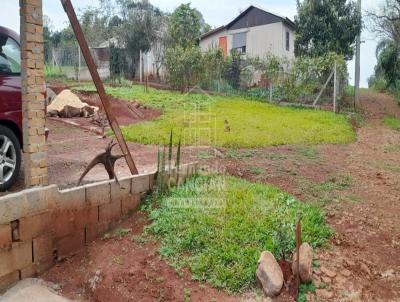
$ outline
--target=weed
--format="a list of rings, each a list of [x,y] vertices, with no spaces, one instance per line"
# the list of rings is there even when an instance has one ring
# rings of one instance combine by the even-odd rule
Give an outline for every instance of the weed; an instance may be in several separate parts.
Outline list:
[[[233,149],[229,149],[225,154],[225,157],[228,158],[239,159],[250,158],[255,156],[258,155],[259,152],[255,151],[257,150],[251,150],[241,151]]]
[[[400,144],[395,144],[393,145],[386,145],[384,148],[384,153],[396,153],[400,152]]]
[[[396,131],[400,131],[400,119],[398,119],[394,117],[385,117],[384,120],[384,124],[392,129]]]
[[[184,302],[190,302],[191,300],[191,290],[188,288],[184,288],[183,292],[184,298]]]
[[[118,237],[124,237],[131,233],[131,229],[119,228],[114,231],[114,235]]]
[[[326,205],[332,202],[338,196],[337,191],[342,191],[351,187],[353,183],[352,175],[346,174],[342,174],[338,173],[333,175],[329,177],[327,181],[318,183],[305,179],[300,179],[298,186],[301,193],[305,195],[308,199],[322,205]]]
[[[301,146],[297,148],[298,152],[304,157],[312,160],[317,158],[319,156],[319,152],[314,148],[310,146]]]
[[[149,241],[149,237],[144,234],[139,234],[141,235],[134,235],[131,237],[131,241],[136,243],[141,246],[145,244]]]
[[[213,152],[209,151],[199,151],[196,156],[197,156],[198,159],[205,160],[213,158],[215,158],[215,154]]]
[[[307,302],[307,293],[315,293],[316,288],[315,287],[314,283],[310,283],[306,284],[301,284],[299,290],[299,296],[297,301],[300,302]]]
[[[259,175],[260,175],[265,172],[265,169],[258,167],[254,167],[249,169],[248,168],[248,172],[252,174]]]
[[[323,245],[331,234],[331,230],[326,226],[323,215],[319,209],[305,203],[300,203],[293,197],[272,186],[251,183],[241,179],[225,176],[196,176],[181,187],[172,189],[168,194],[158,199],[157,204],[149,215],[153,222],[148,229],[161,241],[160,255],[169,259],[175,268],[188,267],[191,271],[194,279],[205,281],[216,287],[225,289],[231,292],[239,292],[255,285],[254,273],[260,253],[265,250],[269,250],[277,256],[286,255],[295,248],[294,231],[294,223],[302,216],[303,232],[303,240],[311,243],[314,248]]]
[[[115,255],[112,259],[112,264],[117,265],[123,265],[123,261],[120,257],[116,256]]]

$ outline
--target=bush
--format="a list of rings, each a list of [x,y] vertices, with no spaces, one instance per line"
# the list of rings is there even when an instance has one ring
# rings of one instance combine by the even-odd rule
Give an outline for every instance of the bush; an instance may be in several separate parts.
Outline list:
[[[183,92],[190,87],[196,84],[200,79],[203,72],[202,59],[202,54],[200,48],[196,47],[190,47],[185,49],[180,46],[175,46],[177,47],[167,49],[165,57],[165,65],[167,72],[167,81],[173,88]]]

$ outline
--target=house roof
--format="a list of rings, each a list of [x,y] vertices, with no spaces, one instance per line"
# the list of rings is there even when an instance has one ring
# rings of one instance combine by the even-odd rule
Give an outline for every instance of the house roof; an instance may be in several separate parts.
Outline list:
[[[262,8],[254,5],[251,5],[233,20],[225,26],[222,26],[202,35],[200,39],[203,39],[207,37],[227,29],[229,29],[234,25],[248,13],[253,9],[257,9],[263,13],[267,14],[272,17],[279,21],[284,23],[290,27],[294,29],[295,29],[295,25],[293,21],[286,17],[273,13]]]

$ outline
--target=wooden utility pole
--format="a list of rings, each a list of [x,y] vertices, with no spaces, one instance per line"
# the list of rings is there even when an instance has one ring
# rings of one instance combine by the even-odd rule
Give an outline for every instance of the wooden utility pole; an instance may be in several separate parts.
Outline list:
[[[354,109],[356,109],[359,107],[360,91],[360,62],[361,42],[361,30],[357,37],[356,42],[356,48],[355,69],[355,77],[354,94],[355,92],[354,101]],[[361,0],[358,0],[358,9],[361,17]]]
[[[78,20],[74,9],[70,0],[61,0],[64,9],[67,14],[71,24],[73,30],[80,46],[82,53],[92,77],[93,81],[95,85],[106,114],[107,118],[114,133],[125,158],[130,170],[131,174],[135,175],[138,174],[138,171],[132,157],[115,116],[111,113],[111,103],[105,91],[104,86],[100,77],[98,73],[96,65],[90,52],[89,48]]]

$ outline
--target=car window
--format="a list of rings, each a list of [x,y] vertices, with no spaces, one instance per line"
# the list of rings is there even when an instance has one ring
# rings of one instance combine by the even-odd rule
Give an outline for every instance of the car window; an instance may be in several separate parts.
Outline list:
[[[21,72],[21,54],[19,45],[13,39],[6,36],[0,34],[0,75],[19,75]]]

